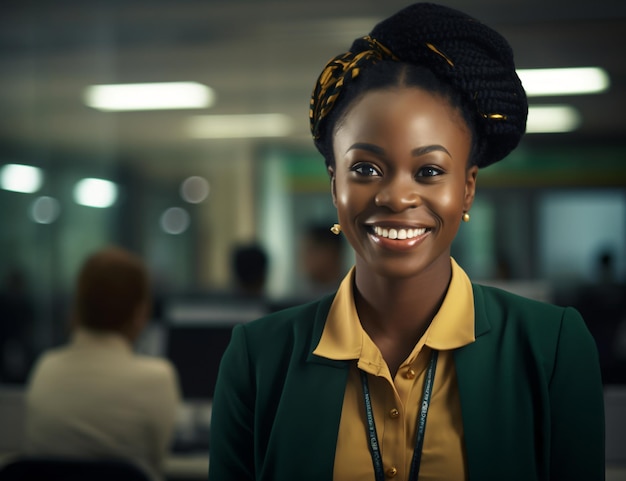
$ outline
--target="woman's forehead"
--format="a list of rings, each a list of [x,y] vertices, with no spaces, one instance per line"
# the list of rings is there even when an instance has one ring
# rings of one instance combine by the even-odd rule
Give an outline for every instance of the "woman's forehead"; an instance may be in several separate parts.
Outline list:
[[[467,125],[459,109],[455,107],[444,96],[416,87],[400,87],[388,89],[370,91],[365,93],[353,102],[346,110],[341,120],[336,126],[335,135],[348,128],[354,133],[356,128],[362,135],[369,132],[373,134],[381,132],[390,122],[403,127],[411,127],[420,119],[427,123],[423,127],[433,126],[439,126],[449,123],[455,124],[457,128],[469,132]]]
[[[368,151],[382,155],[390,155],[394,152],[401,153],[411,152],[428,145],[440,145],[466,161],[471,145],[471,136],[470,131],[460,112],[443,97],[418,88],[410,87],[371,91],[361,97],[347,110],[345,116],[337,126],[334,137],[334,150],[336,158],[342,158],[351,150],[360,145],[368,145]]]

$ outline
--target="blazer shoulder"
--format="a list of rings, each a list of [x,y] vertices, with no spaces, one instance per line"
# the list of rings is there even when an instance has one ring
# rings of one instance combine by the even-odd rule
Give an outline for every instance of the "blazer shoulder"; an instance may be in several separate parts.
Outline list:
[[[493,330],[502,333],[509,332],[517,339],[523,338],[535,345],[542,346],[548,350],[555,349],[562,338],[576,338],[577,342],[569,344],[593,344],[593,339],[581,314],[573,307],[560,306],[523,297],[501,289],[480,285],[474,285],[476,324],[477,335]]]
[[[286,336],[306,334],[316,336],[321,334],[329,310],[335,295],[333,293],[318,300],[277,311],[242,325],[241,328],[245,330],[249,339],[258,339],[262,341],[269,339],[275,340],[284,338]]]
[[[542,321],[552,319],[560,320],[564,315],[566,309],[572,309],[525,297],[500,288],[478,284],[472,284],[477,312],[482,308],[488,315],[495,312],[505,314],[507,318],[528,319],[541,319]]]
[[[493,329],[497,331],[514,331],[520,333],[525,332],[527,337],[532,338],[540,342],[548,342],[559,337],[564,326],[575,331],[585,330],[586,326],[579,312],[572,307],[559,306],[545,302],[527,298],[496,287],[473,284],[477,336]]]

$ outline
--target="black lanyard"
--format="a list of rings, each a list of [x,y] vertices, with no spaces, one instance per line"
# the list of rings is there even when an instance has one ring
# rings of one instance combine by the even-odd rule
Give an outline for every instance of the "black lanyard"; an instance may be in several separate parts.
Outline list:
[[[417,481],[419,473],[427,416],[433,389],[434,380],[437,361],[438,351],[433,350],[427,372],[426,373],[419,413],[417,420],[417,430],[414,451],[409,474],[409,481]],[[375,481],[384,481],[385,477],[372,407],[367,375],[362,369],[360,372],[361,377],[368,430],[369,446],[375,473]]]

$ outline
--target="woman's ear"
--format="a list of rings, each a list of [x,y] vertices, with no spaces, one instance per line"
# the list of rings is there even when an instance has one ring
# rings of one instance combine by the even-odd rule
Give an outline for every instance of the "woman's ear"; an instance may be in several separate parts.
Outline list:
[[[474,165],[467,169],[466,176],[465,186],[464,207],[464,212],[469,212],[472,206],[475,195],[478,170],[478,166]]]
[[[328,173],[330,178],[331,192],[333,204],[336,208],[337,204],[336,199],[335,174],[334,169],[331,165],[327,167],[327,171]]]

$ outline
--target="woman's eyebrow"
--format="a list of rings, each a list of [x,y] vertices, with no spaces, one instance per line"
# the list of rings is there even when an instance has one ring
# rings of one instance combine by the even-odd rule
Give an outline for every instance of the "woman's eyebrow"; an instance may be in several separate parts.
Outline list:
[[[431,145],[423,146],[412,150],[412,155],[416,157],[422,156],[434,151],[440,151],[446,154],[450,157],[452,156],[447,149],[443,146],[439,144],[435,144]],[[369,143],[357,142],[349,147],[346,152],[357,149],[367,151],[379,155],[385,155],[385,149],[379,146]]]
[[[417,157],[418,156],[422,156],[434,151],[440,151],[446,153],[450,157],[452,157],[448,150],[444,146],[437,144],[433,144],[435,145],[431,145],[415,148],[417,149],[412,150],[412,155]]]
[[[346,153],[352,150],[358,149],[368,151],[375,154],[380,155],[385,155],[385,150],[378,146],[372,144],[359,142],[352,145],[347,149]]]

